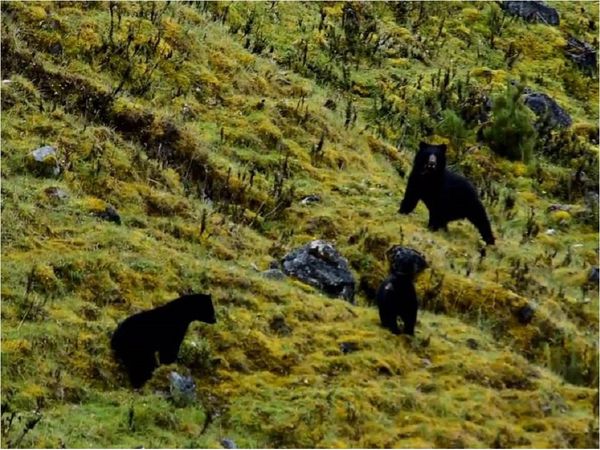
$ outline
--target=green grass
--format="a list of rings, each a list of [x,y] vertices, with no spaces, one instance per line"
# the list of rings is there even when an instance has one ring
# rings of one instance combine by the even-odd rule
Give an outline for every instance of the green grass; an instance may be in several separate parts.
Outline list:
[[[391,2],[353,4],[363,33],[372,22],[377,30],[355,48],[348,46],[342,23],[344,4],[293,3],[116,3],[111,44],[109,3],[4,3],[2,9],[3,82],[2,87],[2,447],[218,447],[222,438],[232,438],[239,447],[594,447],[598,441],[598,291],[585,283],[589,267],[598,264],[597,218],[585,208],[584,191],[597,189],[597,148],[587,138],[598,122],[598,85],[563,58],[562,48],[569,33],[591,42],[596,35],[581,21],[599,17],[596,3],[557,3],[562,23],[556,28],[513,20],[490,48],[486,19],[491,3],[414,3],[402,15]],[[415,339],[393,336],[379,326],[378,312],[360,289],[355,307],[293,279],[269,280],[258,273],[292,249],[318,238],[330,239],[348,260],[356,278],[376,288],[386,274],[385,250],[398,242],[423,251],[431,267],[416,282],[422,305]],[[508,80],[524,78],[531,88],[551,94],[574,118],[573,126],[553,157],[535,152],[530,165],[504,160],[476,140],[477,125],[466,124],[459,137],[434,134],[444,109],[460,112],[464,105],[459,92],[492,95],[504,91]],[[187,333],[177,365],[160,368],[142,392],[133,392],[110,352],[109,338],[117,323],[134,312],[160,305],[186,291],[212,292],[218,316],[217,325],[194,324]],[[478,185],[498,240],[481,260],[477,232],[468,222],[452,222],[447,232],[428,232],[426,208],[421,204],[410,217],[396,214],[414,154],[419,141],[463,143],[459,159],[454,148],[450,163]],[[167,400],[169,370],[192,374],[197,384],[197,403],[178,409]],[[40,145],[55,145],[63,172],[53,179],[34,175],[27,166],[27,155]],[[109,204],[118,209],[123,225],[106,222],[95,215]],[[524,326],[515,313],[529,302],[537,306],[534,320]],[[511,42],[520,45],[521,55],[510,68],[504,56]],[[589,180],[582,190],[568,180],[582,166]],[[46,190],[53,186],[68,192],[68,199],[50,199]],[[281,316],[292,332],[281,334],[270,323]],[[298,200],[315,192],[322,201],[306,207]],[[547,212],[556,203],[572,205],[568,213]],[[342,342],[354,342],[359,350],[343,355]],[[375,52],[375,36],[388,42]],[[322,154],[311,151],[323,136]],[[251,53],[263,39],[267,45],[261,52]],[[306,64],[299,49],[307,42]],[[321,6],[326,16],[319,31]]]

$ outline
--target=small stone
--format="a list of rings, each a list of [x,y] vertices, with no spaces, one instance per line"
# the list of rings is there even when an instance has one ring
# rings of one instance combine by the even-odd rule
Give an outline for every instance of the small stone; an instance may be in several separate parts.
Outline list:
[[[57,157],[56,148],[49,146],[43,146],[31,152],[28,157],[28,164],[32,170],[40,175],[47,176],[57,176],[60,172],[60,168]]]
[[[196,400],[195,383],[191,376],[183,376],[174,371],[169,373],[170,387],[170,398],[176,406],[185,406],[191,404]]]
[[[286,278],[285,274],[279,269],[269,269],[267,270],[262,272],[261,275],[266,278],[276,280],[282,280]]]
[[[359,347],[357,343],[353,342],[344,342],[340,343],[340,349],[343,354],[353,353],[354,352],[359,350]]]
[[[548,211],[550,212],[557,211],[565,211],[567,212],[571,210],[572,209],[572,205],[558,204],[553,204],[548,207]]]
[[[546,230],[545,234],[549,236],[552,236],[556,234],[556,230],[552,228],[551,228],[547,230]]]
[[[424,367],[428,368],[429,367],[433,364],[432,363],[429,359],[425,358],[424,357],[421,361]]]
[[[99,212],[95,213],[97,216],[105,220],[110,221],[111,221],[120,225],[121,225],[121,220],[120,216],[117,211],[112,205],[108,205],[104,211]]]
[[[68,199],[69,198],[69,194],[64,190],[53,186],[54,187],[49,187],[44,190],[45,193],[49,198],[63,201]]]
[[[220,442],[224,449],[237,449],[237,447],[235,443],[232,439],[227,438],[223,438]]]
[[[472,349],[476,351],[479,347],[479,345],[478,341],[473,338],[468,338],[466,342],[467,346]]]
[[[300,202],[303,205],[309,205],[311,204],[320,202],[321,200],[320,196],[319,196],[315,194],[311,194],[303,198]]]
[[[531,322],[534,316],[535,312],[535,308],[529,304],[527,304],[519,309],[516,313],[518,319],[521,324],[527,324]]]

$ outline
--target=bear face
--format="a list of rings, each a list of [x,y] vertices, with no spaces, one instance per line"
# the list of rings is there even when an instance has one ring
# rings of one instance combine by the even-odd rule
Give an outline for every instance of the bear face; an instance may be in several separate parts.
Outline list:
[[[446,150],[447,148],[445,144],[438,145],[430,144],[421,141],[419,145],[419,150],[415,156],[413,168],[419,175],[428,177],[433,176],[440,176],[443,174],[446,167]]]
[[[390,266],[390,274],[407,276],[413,278],[427,268],[428,264],[423,255],[416,250],[398,245],[393,245],[386,253]]]
[[[204,322],[210,324],[216,323],[216,316],[211,296],[210,294],[192,294],[183,297],[184,301],[186,304],[184,309],[188,311],[192,319]]]

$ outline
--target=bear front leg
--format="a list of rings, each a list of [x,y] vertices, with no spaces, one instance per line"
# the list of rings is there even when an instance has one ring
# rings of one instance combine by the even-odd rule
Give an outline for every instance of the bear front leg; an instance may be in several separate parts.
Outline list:
[[[129,376],[132,387],[136,389],[140,388],[147,380],[151,378],[153,372],[156,367],[154,354],[145,352],[129,359],[125,361],[125,363]]]
[[[412,212],[415,208],[420,198],[418,186],[417,182],[413,177],[409,177],[406,190],[405,195],[402,201],[399,209],[399,213],[404,214],[408,214]]]
[[[440,229],[446,230],[447,232],[447,222],[442,219],[438,214],[433,214],[430,212],[428,224],[428,228],[432,231],[436,231]]]
[[[170,364],[175,362],[177,358],[179,349],[179,345],[175,346],[173,345],[171,346],[165,346],[159,350],[159,359],[161,364]]]

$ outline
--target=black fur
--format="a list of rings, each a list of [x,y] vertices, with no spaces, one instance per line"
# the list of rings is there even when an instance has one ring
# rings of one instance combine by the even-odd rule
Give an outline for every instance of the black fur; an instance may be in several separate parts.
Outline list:
[[[215,312],[210,295],[200,294],[192,294],[183,296],[159,307],[130,316],[119,325],[113,335],[111,345],[116,357],[122,361],[129,375],[131,383],[134,388],[140,388],[151,376],[153,371],[158,365],[155,357],[158,351],[160,364],[169,364],[175,362],[182,342],[190,322],[197,320],[211,324],[216,323]]]
[[[377,303],[379,310],[379,314],[382,326],[389,329],[394,334],[401,334],[396,318],[400,317],[404,323],[403,333],[413,335],[417,318],[418,305],[418,301],[415,289],[413,283],[413,275],[392,274],[385,279],[379,288],[377,294]]]
[[[447,229],[448,222],[465,218],[471,222],[478,230],[486,244],[493,245],[495,241],[488,217],[475,189],[467,179],[446,169],[445,145],[432,145],[421,142],[419,150],[416,154],[412,170],[410,174],[404,198],[401,203],[399,213],[408,214],[413,211],[420,199],[424,202],[430,212],[428,227],[434,231],[440,228]]]

